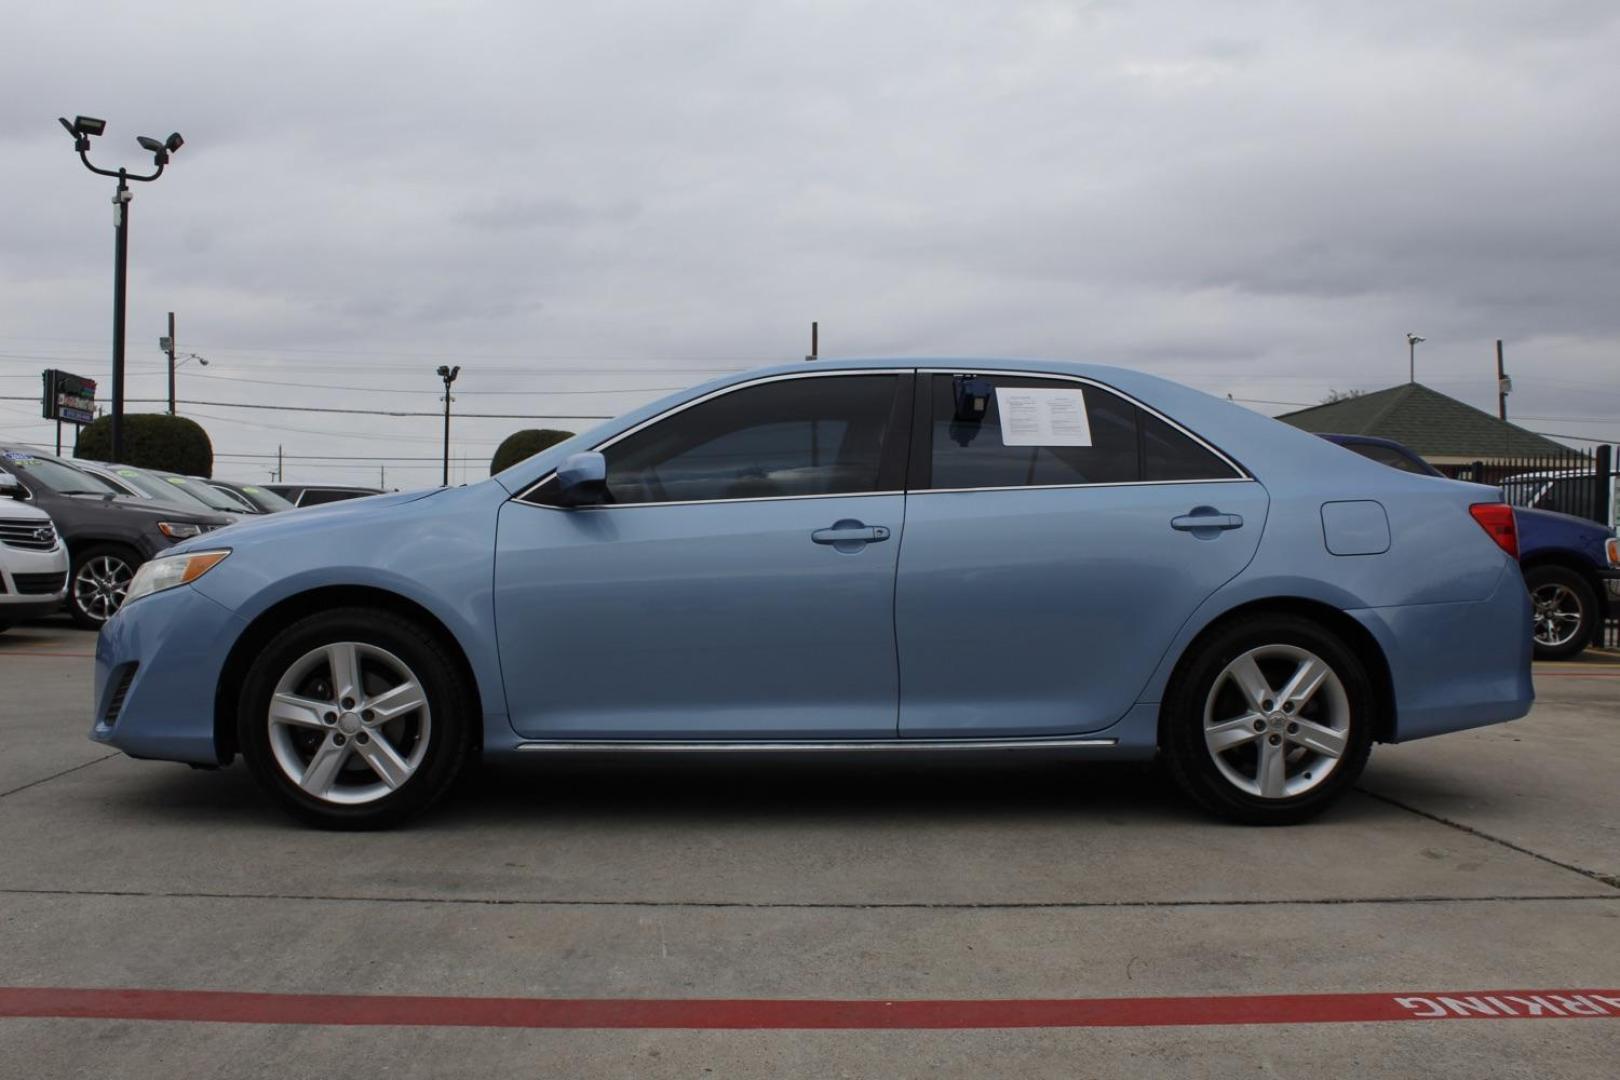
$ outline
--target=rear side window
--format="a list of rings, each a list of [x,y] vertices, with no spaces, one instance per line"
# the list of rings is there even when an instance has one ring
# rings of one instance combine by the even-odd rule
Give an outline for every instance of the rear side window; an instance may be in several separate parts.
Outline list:
[[[311,506],[346,500],[357,497],[360,493],[344,490],[311,488],[306,490],[298,503],[299,506]]]
[[[982,420],[956,421],[954,376],[934,374],[931,378],[932,418],[929,489],[949,489],[1127,483],[1154,481],[1228,479],[1238,475],[1227,463],[1168,424],[1109,391],[1065,380],[993,375],[983,377],[1001,393],[992,394]],[[1089,445],[1020,445],[1026,437],[1012,434],[1018,420],[1002,416],[1002,405],[1020,390],[1059,391],[1066,402],[1082,401]]]

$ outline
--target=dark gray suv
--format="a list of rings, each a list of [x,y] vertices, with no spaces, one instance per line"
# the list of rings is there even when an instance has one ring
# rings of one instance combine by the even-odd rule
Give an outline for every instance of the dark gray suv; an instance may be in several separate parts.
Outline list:
[[[0,446],[0,466],[20,481],[23,498],[50,514],[69,551],[71,579],[66,606],[75,622],[88,629],[98,629],[121,605],[136,567],[175,542],[230,524],[230,517],[157,500],[129,498],[65,460],[22,446]]]

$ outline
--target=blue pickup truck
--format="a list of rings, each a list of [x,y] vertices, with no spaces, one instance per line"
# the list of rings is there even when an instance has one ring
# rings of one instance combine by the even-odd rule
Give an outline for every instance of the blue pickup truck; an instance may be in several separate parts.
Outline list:
[[[1534,649],[1537,660],[1570,659],[1600,638],[1605,620],[1620,612],[1620,542],[1614,531],[1587,519],[1546,510],[1515,507],[1520,565],[1534,604]],[[1320,434],[1324,438],[1371,459],[1404,471],[1443,476],[1412,450],[1393,440],[1361,435]]]

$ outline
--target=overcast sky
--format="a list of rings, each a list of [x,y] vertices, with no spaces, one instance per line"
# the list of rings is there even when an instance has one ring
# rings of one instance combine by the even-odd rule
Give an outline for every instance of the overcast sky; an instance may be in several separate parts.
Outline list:
[[[165,312],[178,313],[180,348],[209,358],[180,369],[183,400],[438,409],[437,364],[461,363],[458,410],[611,415],[707,374],[802,356],[815,318],[826,355],[1046,355],[1136,366],[1277,412],[1337,389],[1377,389],[1406,379],[1406,331],[1419,332],[1419,381],[1494,410],[1494,338],[1504,338],[1515,387],[1509,413],[1531,429],[1620,439],[1620,11],[1610,0],[1287,3],[1156,2],[621,3],[80,3],[9,7],[0,77],[0,395],[37,395],[39,369],[59,365],[109,384],[112,183],[84,172],[54,117],[82,112],[109,121],[91,156],[101,165],[146,165],[133,139],[179,129],[188,141],[159,183],[137,186],[131,221],[130,396],[160,396]],[[221,476],[264,479],[261,454],[390,455],[389,487],[435,481],[438,421],[253,411],[182,405],[211,431]],[[588,420],[457,421],[458,478],[481,479],[496,441],[516,427],[588,425]],[[0,399],[0,435],[46,443],[53,435],[30,402]],[[376,464],[297,461],[289,479],[377,480]]]

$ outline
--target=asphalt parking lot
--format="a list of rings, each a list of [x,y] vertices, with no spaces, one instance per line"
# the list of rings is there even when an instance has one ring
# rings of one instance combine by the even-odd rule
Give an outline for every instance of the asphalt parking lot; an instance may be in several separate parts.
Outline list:
[[[1360,790],[1316,824],[1259,831],[1210,822],[1184,806],[1153,770],[1054,763],[969,765],[549,764],[484,771],[418,825],[387,834],[327,834],[296,827],[259,796],[242,766],[213,773],[125,759],[87,741],[93,636],[60,626],[16,628],[0,636],[0,1055],[2,1076],[838,1076],[1614,1076],[1620,1013],[1580,994],[1617,995],[1620,967],[1620,655],[1537,668],[1538,706],[1525,721],[1376,751]],[[44,988],[87,992],[48,1016],[19,1016]],[[845,1014],[806,1002],[869,1002]],[[1263,1022],[1229,1023],[1236,1001]],[[1475,1008],[1447,1006],[1444,995],[1473,995]],[[415,1009],[379,996],[433,997]]]

